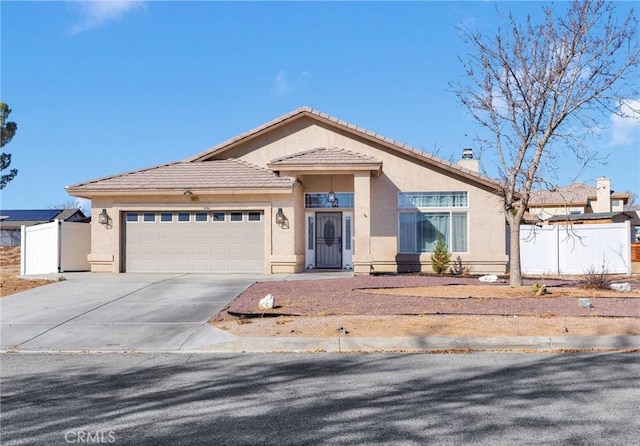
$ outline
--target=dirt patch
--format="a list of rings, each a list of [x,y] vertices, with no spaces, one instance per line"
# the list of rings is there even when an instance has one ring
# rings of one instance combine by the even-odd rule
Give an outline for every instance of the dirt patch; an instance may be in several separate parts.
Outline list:
[[[43,279],[25,279],[17,277],[20,272],[20,246],[13,247],[0,247],[0,297],[3,297],[52,283],[55,281]]]
[[[624,293],[606,290],[584,290],[571,280],[545,280],[549,294],[535,297],[531,290],[532,280],[524,287],[514,289],[505,284],[478,284],[477,279],[467,278],[416,276],[384,276],[308,281],[268,282],[255,284],[239,296],[211,321],[215,326],[241,336],[277,336],[328,337],[340,335],[340,327],[350,336],[546,336],[569,335],[627,335],[640,334],[640,280],[625,278],[619,281],[631,282],[632,291]],[[256,303],[269,292],[276,297],[276,309],[261,313]],[[592,307],[579,306],[579,299],[588,298]],[[244,320],[229,314],[245,314]],[[273,317],[274,313],[297,315]]]

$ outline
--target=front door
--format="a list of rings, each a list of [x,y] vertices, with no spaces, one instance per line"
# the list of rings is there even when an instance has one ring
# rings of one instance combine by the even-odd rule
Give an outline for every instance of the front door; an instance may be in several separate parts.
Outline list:
[[[318,212],[316,215],[316,268],[331,269],[342,269],[342,212],[322,213]]]

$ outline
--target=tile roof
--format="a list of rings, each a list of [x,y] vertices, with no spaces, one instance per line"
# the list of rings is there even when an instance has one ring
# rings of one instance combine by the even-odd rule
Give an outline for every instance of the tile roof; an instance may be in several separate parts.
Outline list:
[[[551,191],[546,190],[532,191],[530,195],[529,205],[542,204],[564,204],[575,203],[586,204],[589,197],[596,196],[597,190],[595,186],[590,186],[583,183],[574,183],[567,186],[561,187]]]
[[[580,204],[585,205],[590,200],[597,199],[597,187],[588,185],[583,183],[575,183],[558,188],[552,191],[543,190],[541,191],[532,191],[530,197],[529,205],[554,204]],[[628,193],[617,193],[611,189],[611,198],[628,199]]]
[[[294,179],[287,177],[280,177],[268,170],[237,159],[228,159],[193,163],[181,162],[157,166],[94,180],[66,187],[70,191],[110,191],[152,189],[215,189],[246,188],[250,189],[279,188],[289,188],[293,185]]]
[[[546,220],[547,222],[570,221],[585,221],[592,220],[609,219],[613,218],[617,216],[622,216],[628,219],[633,219],[633,217],[630,213],[624,212],[604,212],[602,213],[595,213],[573,214],[558,215],[550,217]]]
[[[377,164],[382,162],[372,157],[336,147],[330,148],[321,147],[298,153],[271,161],[268,165],[308,165],[312,164],[317,165],[337,165],[360,164]]]

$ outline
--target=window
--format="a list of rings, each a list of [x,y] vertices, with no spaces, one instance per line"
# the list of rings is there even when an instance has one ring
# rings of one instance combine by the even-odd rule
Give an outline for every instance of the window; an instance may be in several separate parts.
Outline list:
[[[431,208],[454,207],[468,207],[468,199],[467,192],[463,191],[459,191],[455,192],[403,192],[399,193],[399,208]]]
[[[207,213],[205,212],[196,212],[195,215],[195,221],[198,222],[206,222],[207,220]]]
[[[214,212],[213,215],[213,222],[224,222],[225,220],[225,212]]]
[[[127,213],[126,214],[126,221],[129,222],[138,222],[138,213],[134,212],[129,212]]]
[[[189,222],[190,220],[190,214],[187,212],[179,212],[178,215],[178,222]]]
[[[257,222],[261,221],[261,213],[259,212],[248,212],[248,221],[251,222]]]
[[[160,214],[160,221],[163,222],[172,222],[173,218],[173,214],[169,212],[164,212]]]
[[[345,216],[345,250],[351,250],[351,216]]]
[[[337,204],[335,205],[328,201],[328,192],[326,193],[305,193],[305,208],[330,208],[334,207],[339,208],[353,208],[354,198],[354,193],[335,193],[337,200]]]
[[[230,215],[230,221],[233,222],[239,222],[243,221],[243,213],[241,212],[231,212]]]
[[[579,210],[572,210],[571,212],[570,210],[570,215],[580,215],[581,213],[581,211]]]
[[[451,252],[468,252],[467,212],[401,212],[399,216],[399,253],[432,253],[439,235],[441,235]]]
[[[468,213],[441,208],[461,208],[468,207],[468,193],[464,191],[452,191],[450,192],[401,192],[398,196],[398,205],[400,209],[398,229],[399,230],[398,247],[400,253],[407,253],[416,254],[433,252],[437,239],[441,234],[450,252],[468,252]],[[401,210],[402,209],[421,209],[415,212]],[[434,209],[429,211],[425,209]]]
[[[308,244],[309,250],[313,250],[314,248],[314,218],[316,217],[310,216],[308,218]]]
[[[145,212],[144,214],[143,212],[143,221],[146,222],[155,222],[156,214],[154,213]]]

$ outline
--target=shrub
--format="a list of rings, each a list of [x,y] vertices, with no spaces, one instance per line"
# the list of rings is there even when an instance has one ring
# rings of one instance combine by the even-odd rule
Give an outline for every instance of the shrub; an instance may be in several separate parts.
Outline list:
[[[595,289],[602,290],[609,289],[610,283],[611,282],[607,277],[607,270],[604,266],[600,269],[593,266],[589,267],[585,273],[585,275],[580,285],[582,288],[589,289]]]
[[[443,238],[442,234],[439,234],[431,257],[432,268],[435,273],[440,275],[445,273],[447,271],[450,260],[451,254],[448,250],[448,248]]]
[[[532,285],[531,290],[532,293],[537,296],[548,294],[548,292],[545,284],[540,284],[536,283]]]

